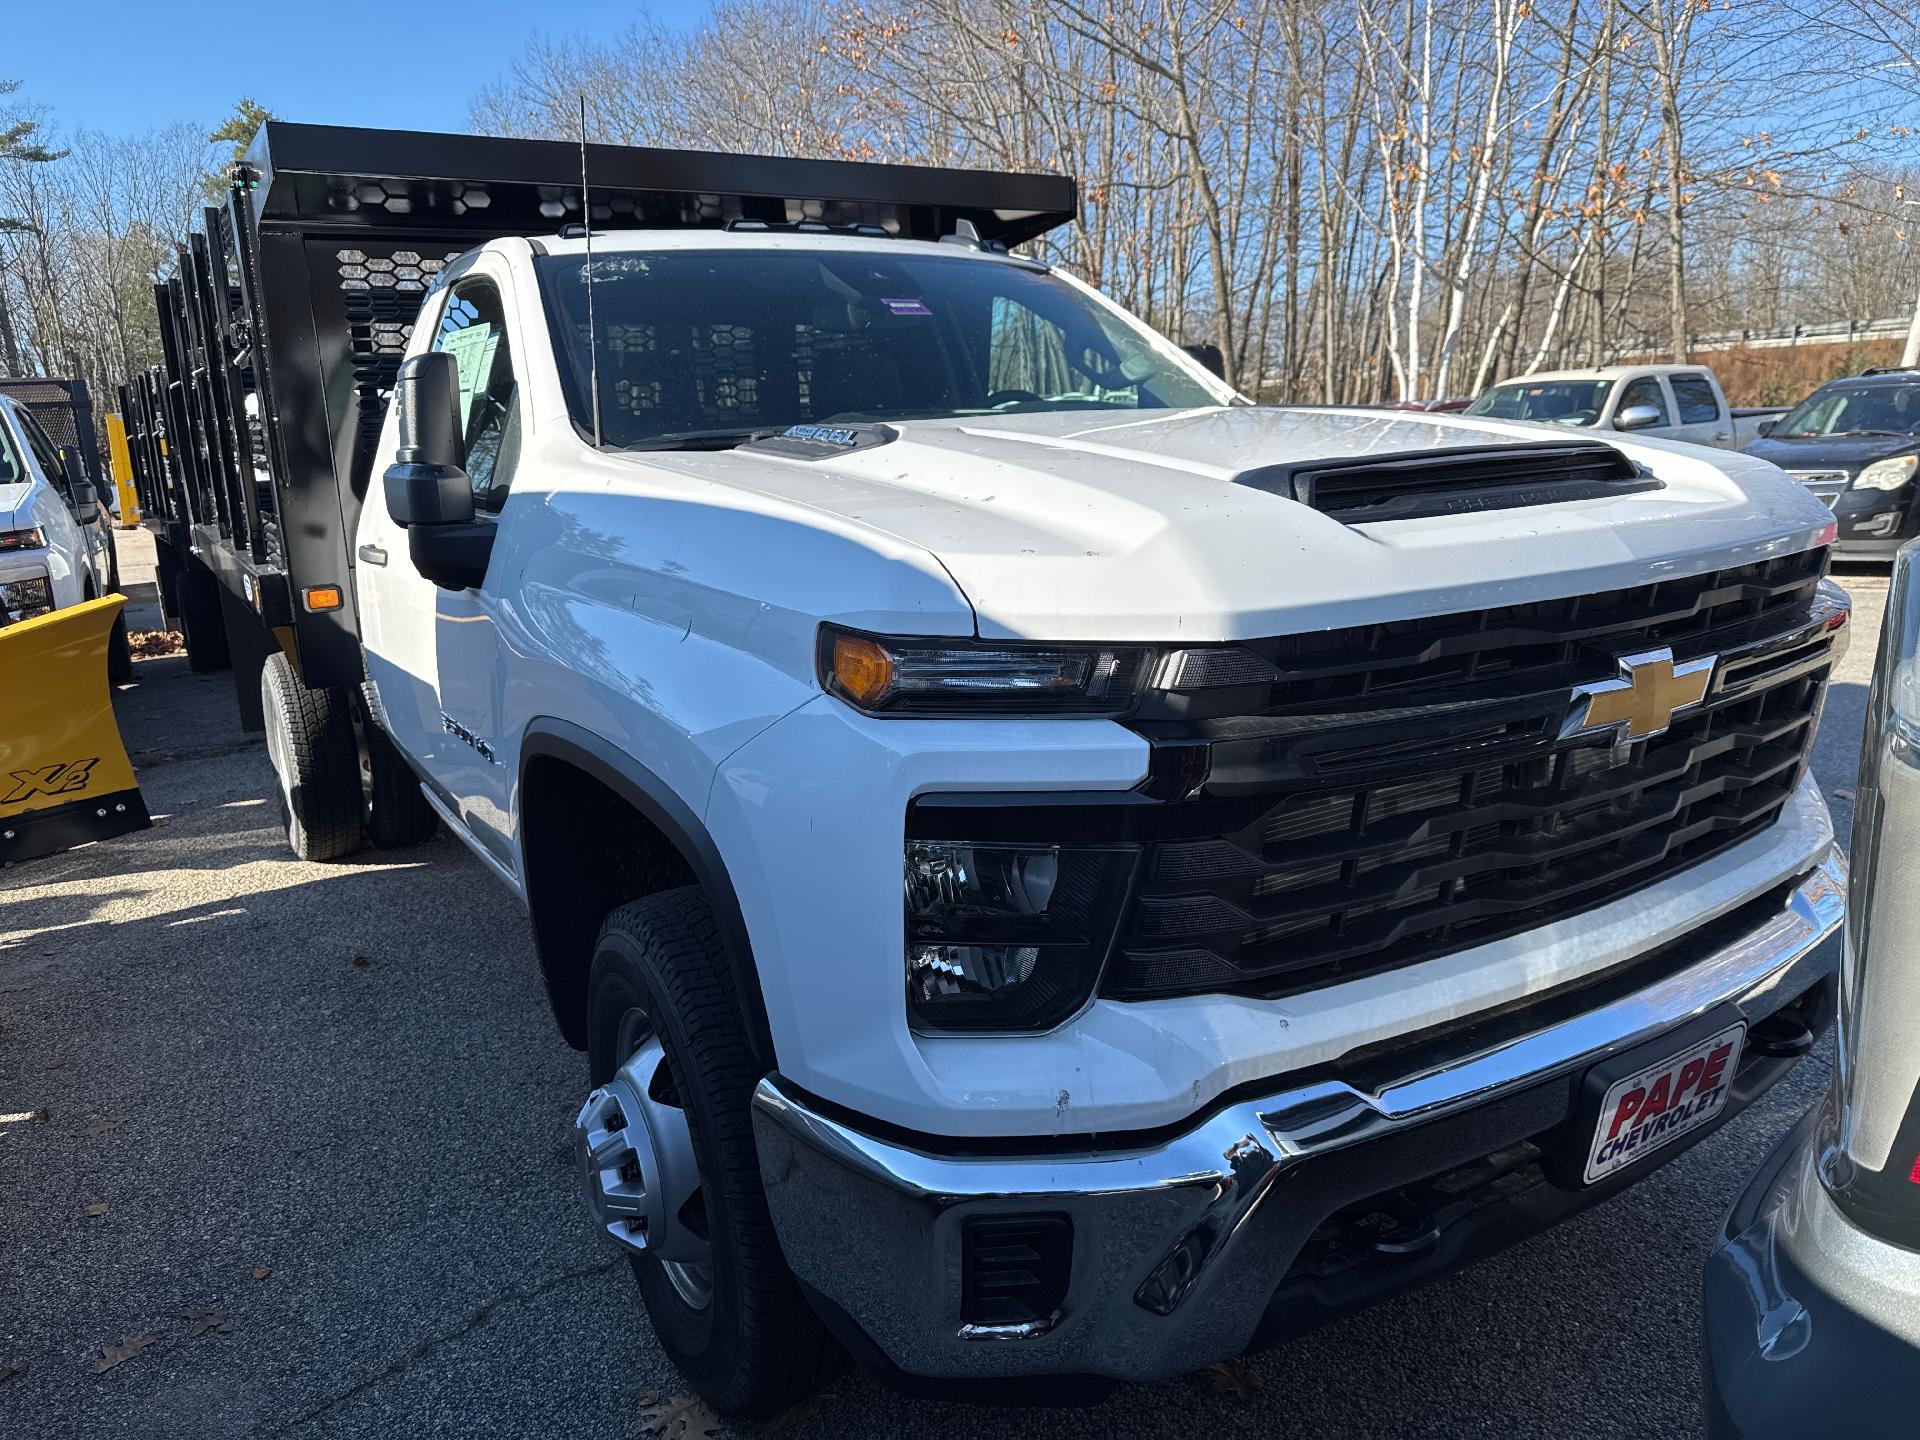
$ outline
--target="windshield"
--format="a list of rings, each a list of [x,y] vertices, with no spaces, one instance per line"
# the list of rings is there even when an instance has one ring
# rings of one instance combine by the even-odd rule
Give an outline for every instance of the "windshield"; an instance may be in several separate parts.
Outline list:
[[[1813,393],[1779,421],[1769,433],[1772,438],[1847,435],[1920,435],[1920,385],[1881,385],[1829,386]]]
[[[879,252],[746,250],[602,253],[592,261],[602,432],[612,446],[642,446],[817,422],[879,421],[1043,411],[1212,407],[1224,403],[1140,329],[1059,278],[1023,264]],[[590,431],[585,258],[552,256],[536,259],[574,420]]]
[[[1466,414],[1584,426],[1593,424],[1602,411],[1611,380],[1520,382],[1497,386],[1483,394],[1466,408]]]
[[[0,487],[28,481],[31,477],[16,450],[4,415],[0,415]]]

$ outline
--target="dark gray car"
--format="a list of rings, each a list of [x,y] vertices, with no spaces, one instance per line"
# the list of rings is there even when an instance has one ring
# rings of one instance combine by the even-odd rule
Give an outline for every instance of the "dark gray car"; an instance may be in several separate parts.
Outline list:
[[[1839,1034],[1840,1064],[1832,1090],[1775,1149],[1733,1208],[1704,1277],[1709,1427],[1717,1437],[1912,1435],[1920,1426],[1920,877],[1914,859],[1920,844],[1920,542],[1903,547],[1895,561],[1873,684],[1857,792]]]
[[[1766,428],[1763,437],[1743,446],[1743,453],[1769,460],[1800,479],[1834,510],[1837,524],[1836,559],[1885,559],[1920,532],[1920,505],[1914,504],[1916,467],[1920,465],[1920,369],[1879,372],[1828,382]]]

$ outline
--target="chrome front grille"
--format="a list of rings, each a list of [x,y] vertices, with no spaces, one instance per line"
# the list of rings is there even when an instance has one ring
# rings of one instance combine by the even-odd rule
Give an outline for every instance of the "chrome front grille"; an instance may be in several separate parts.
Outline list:
[[[1803,484],[1818,498],[1832,508],[1839,495],[1849,489],[1850,479],[1848,472],[1841,470],[1788,470],[1788,474]]]

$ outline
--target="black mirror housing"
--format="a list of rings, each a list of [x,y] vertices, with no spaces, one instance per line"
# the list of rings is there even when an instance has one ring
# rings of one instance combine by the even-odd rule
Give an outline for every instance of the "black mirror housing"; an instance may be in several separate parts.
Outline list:
[[[1198,362],[1217,378],[1224,379],[1224,356],[1219,346],[1210,342],[1181,345],[1181,349]]]
[[[384,484],[388,513],[394,522],[404,527],[459,524],[474,520],[475,509],[469,477],[461,468],[397,461],[384,472]]]
[[[427,353],[402,362],[393,394],[400,439],[395,462],[385,470],[383,481],[389,518],[407,530],[409,557],[419,575],[441,588],[460,591],[483,584],[497,529],[493,521],[477,519],[471,481],[464,468],[465,452],[458,401],[458,369],[454,356],[444,353]]]
[[[58,452],[62,470],[61,477],[68,501],[78,522],[83,525],[91,525],[99,521],[100,509],[97,491],[87,476],[83,459],[73,446],[61,446]]]
[[[465,452],[458,405],[458,370],[454,356],[444,353],[429,353],[405,360],[398,371],[393,402],[400,431],[396,462],[384,474],[388,515],[400,526],[460,524],[475,518],[470,480],[464,470]]]

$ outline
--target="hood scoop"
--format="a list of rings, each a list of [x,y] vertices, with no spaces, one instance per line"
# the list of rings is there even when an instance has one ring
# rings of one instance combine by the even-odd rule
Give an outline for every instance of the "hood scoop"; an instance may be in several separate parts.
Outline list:
[[[1473,513],[1623,495],[1661,488],[1661,483],[1616,448],[1599,442],[1510,444],[1488,449],[1435,449],[1289,465],[1263,466],[1234,475],[1233,481],[1289,498],[1349,524]]]

